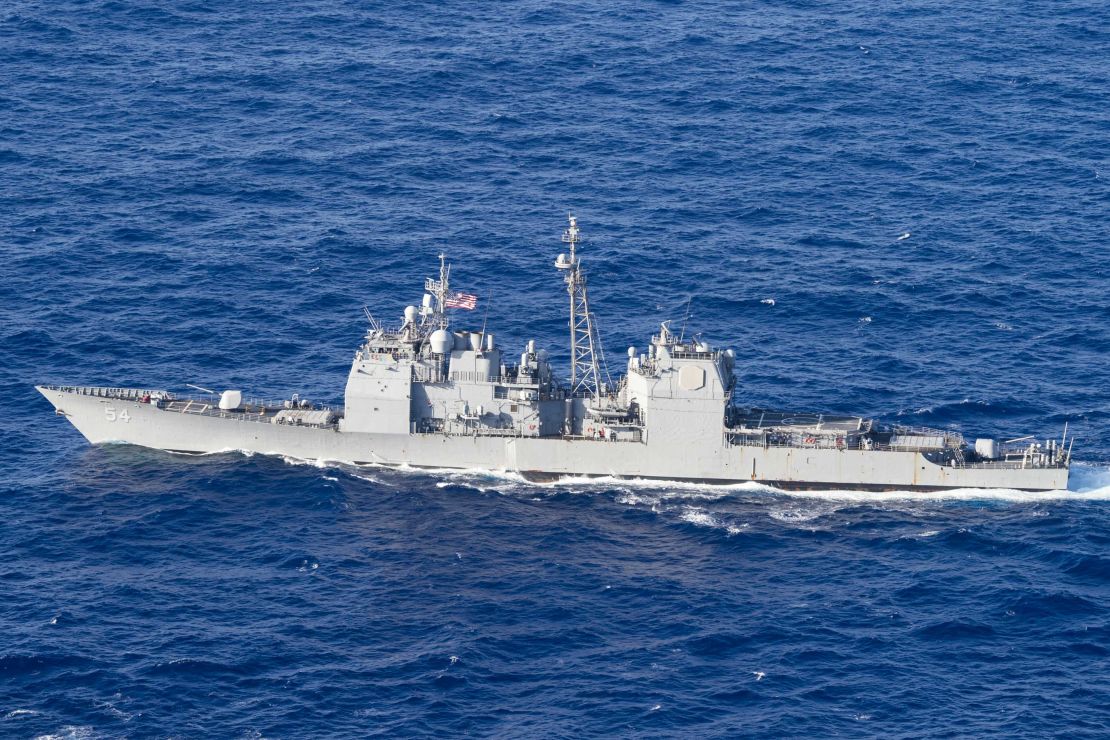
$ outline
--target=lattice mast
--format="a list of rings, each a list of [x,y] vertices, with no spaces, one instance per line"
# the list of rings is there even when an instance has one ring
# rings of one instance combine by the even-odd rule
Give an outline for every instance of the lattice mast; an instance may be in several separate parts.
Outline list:
[[[430,316],[425,317],[425,321],[436,328],[448,329],[449,321],[446,310],[446,303],[450,295],[449,278],[451,266],[446,263],[446,257],[445,253],[439,253],[440,264],[439,279],[427,278],[425,282],[425,292],[434,296],[435,306]]]
[[[605,389],[601,382],[601,373],[598,362],[600,349],[592,313],[589,308],[586,278],[577,255],[577,245],[580,240],[580,234],[575,215],[569,215],[569,227],[562,236],[562,241],[570,245],[569,254],[559,254],[555,266],[565,272],[565,280],[568,290],[570,310],[571,368],[570,384],[572,393],[587,392],[597,399]]]

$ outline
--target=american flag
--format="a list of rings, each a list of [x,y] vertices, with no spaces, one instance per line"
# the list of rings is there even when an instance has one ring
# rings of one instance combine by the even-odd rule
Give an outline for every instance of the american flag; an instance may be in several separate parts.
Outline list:
[[[476,295],[458,292],[453,292],[446,300],[446,308],[458,308],[466,310],[475,310],[478,298]]]

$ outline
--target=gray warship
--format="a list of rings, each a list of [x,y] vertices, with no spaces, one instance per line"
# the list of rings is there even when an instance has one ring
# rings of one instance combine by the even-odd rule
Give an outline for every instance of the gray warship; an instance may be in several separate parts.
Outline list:
[[[737,401],[736,354],[684,336],[664,321],[642,352],[629,347],[625,374],[612,383],[606,369],[580,256],[578,223],[572,215],[562,239],[567,246],[555,261],[569,295],[570,375],[560,379],[544,350],[527,340],[519,357],[504,351],[491,332],[454,328],[450,311],[473,308],[477,297],[451,289],[449,263],[440,255],[438,277],[426,279],[421,304],[405,307],[400,327],[385,327],[367,311],[370,327],[350,366],[342,409],[322,406],[294,397],[277,403],[248,399],[238,390],[181,394],[155,389],[53,385],[35,386],[92,444],[122,442],[179,453],[199,454],[238,450],[360,465],[501,471],[540,481],[603,477],[729,484],[752,482],[785,489],[899,491],[961,489],[1066,490],[1072,450],[1065,426],[1061,439],[976,439],[970,443],[957,431],[889,425],[861,417],[746,408]]]

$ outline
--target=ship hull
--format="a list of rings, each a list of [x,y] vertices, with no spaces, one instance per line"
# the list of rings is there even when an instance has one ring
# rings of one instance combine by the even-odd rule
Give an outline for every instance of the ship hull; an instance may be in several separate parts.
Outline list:
[[[786,447],[723,446],[710,450],[699,444],[686,447],[671,440],[665,445],[587,439],[344,432],[335,427],[320,428],[277,425],[232,412],[222,415],[181,413],[130,400],[99,397],[56,388],[37,388],[91,443],[123,442],[168,451],[197,454],[234,450],[361,464],[443,469],[478,469],[515,472],[529,479],[551,481],[571,477],[606,477],[684,481],[722,485],[752,481],[789,490],[932,491],[966,488],[1042,491],[1067,489],[1068,468],[942,467],[931,462],[918,452]]]

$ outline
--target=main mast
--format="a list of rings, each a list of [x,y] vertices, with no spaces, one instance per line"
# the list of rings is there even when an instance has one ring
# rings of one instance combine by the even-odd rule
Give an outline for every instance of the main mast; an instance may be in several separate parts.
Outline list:
[[[451,267],[446,262],[446,253],[439,253],[440,264],[439,279],[426,278],[425,285],[425,292],[435,297],[435,305],[430,322],[438,328],[446,329],[449,323],[446,311],[447,307],[446,303],[449,296],[449,275]]]
[[[602,389],[595,330],[588,300],[586,278],[577,255],[577,244],[581,239],[575,215],[569,215],[569,227],[562,236],[562,241],[570,245],[570,254],[560,254],[554,266],[564,271],[569,296],[570,312],[571,368],[570,385],[572,394],[587,393],[598,399]]]

